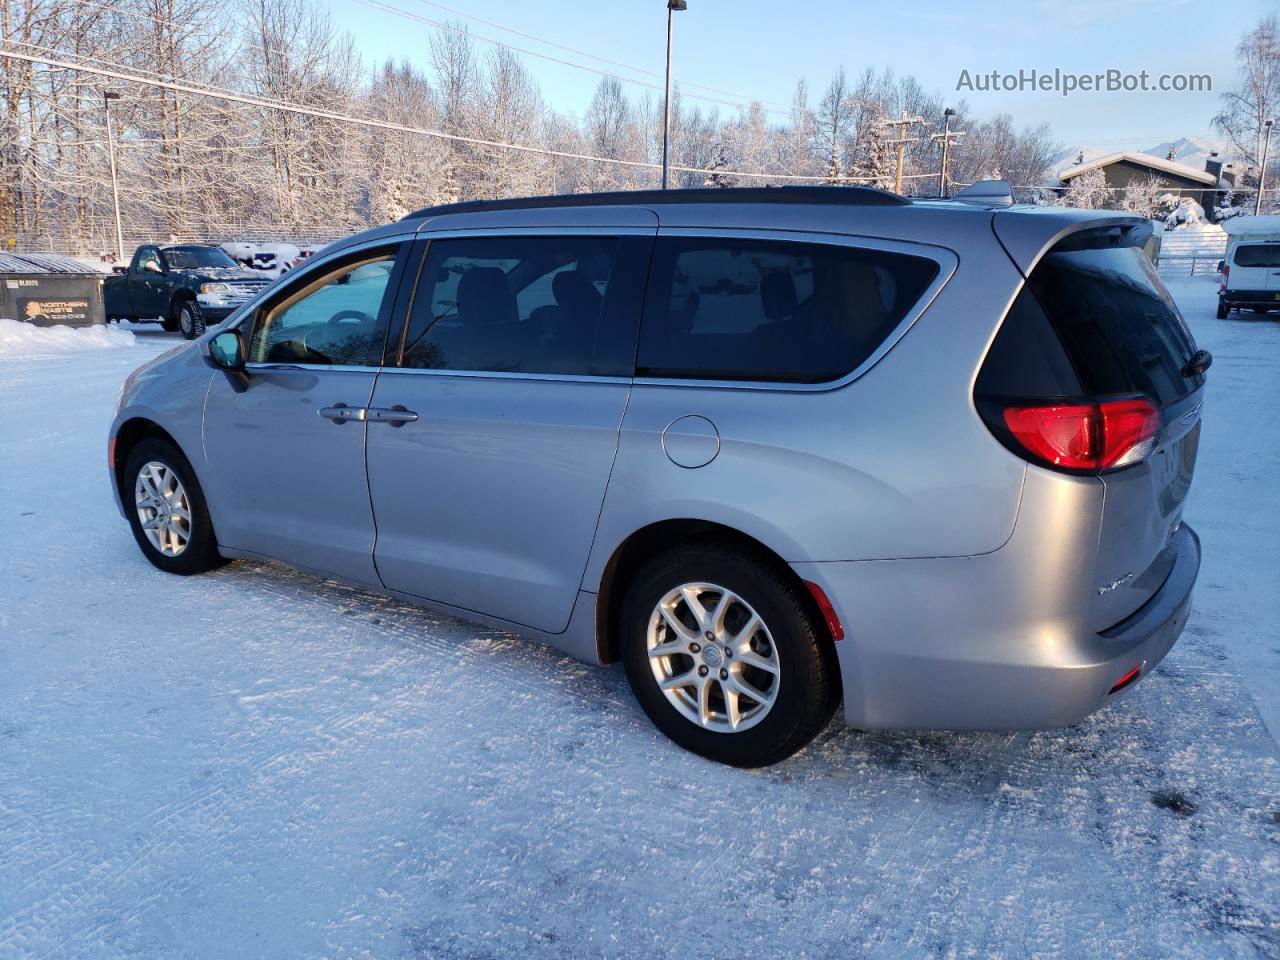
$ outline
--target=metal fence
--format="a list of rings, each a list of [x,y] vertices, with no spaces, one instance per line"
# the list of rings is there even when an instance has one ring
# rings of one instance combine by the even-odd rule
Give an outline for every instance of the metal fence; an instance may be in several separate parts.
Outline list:
[[[1191,276],[1216,273],[1218,264],[1225,257],[1227,238],[1225,234],[1211,234],[1207,236],[1199,234],[1185,235],[1172,232],[1164,234],[1159,255],[1159,271],[1166,276]]]

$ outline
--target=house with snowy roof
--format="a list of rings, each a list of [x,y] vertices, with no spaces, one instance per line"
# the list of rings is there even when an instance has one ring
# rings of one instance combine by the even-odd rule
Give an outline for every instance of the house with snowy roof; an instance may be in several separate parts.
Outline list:
[[[1123,151],[1096,157],[1061,169],[1050,189],[1065,190],[1073,178],[1094,170],[1102,170],[1107,187],[1122,190],[1132,182],[1156,181],[1162,189],[1193,200],[1200,205],[1211,222],[1224,194],[1233,188],[1235,177],[1230,164],[1225,164],[1216,152],[1209,154],[1202,169],[1179,162],[1171,157],[1163,158],[1148,153]]]

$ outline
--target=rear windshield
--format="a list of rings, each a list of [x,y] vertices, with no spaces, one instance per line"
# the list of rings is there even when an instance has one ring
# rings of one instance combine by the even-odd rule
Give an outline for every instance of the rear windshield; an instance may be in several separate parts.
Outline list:
[[[1242,267],[1280,267],[1280,243],[1268,243],[1266,244],[1255,244],[1241,245],[1237,248],[1234,259],[1235,265]]]
[[[1049,253],[1034,270],[1027,284],[1052,323],[1084,392],[1093,395],[1140,393],[1152,397],[1163,407],[1198,389],[1204,377],[1184,377],[1181,371],[1197,347],[1146,255],[1138,247],[1109,247],[1097,249],[1079,249]]]

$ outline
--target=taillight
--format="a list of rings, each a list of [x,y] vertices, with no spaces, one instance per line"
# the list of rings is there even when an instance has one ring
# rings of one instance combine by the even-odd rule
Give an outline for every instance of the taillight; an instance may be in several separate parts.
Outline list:
[[[1033,456],[1049,464],[1069,469],[1099,471],[1119,468],[1139,462],[1154,450],[1160,426],[1160,415],[1152,403],[1144,399],[1006,407],[1003,412],[1004,423],[1014,439]]]
[[[1220,290],[1225,291],[1228,285],[1229,269],[1229,265],[1224,265],[1222,269],[1222,278],[1220,282]]]

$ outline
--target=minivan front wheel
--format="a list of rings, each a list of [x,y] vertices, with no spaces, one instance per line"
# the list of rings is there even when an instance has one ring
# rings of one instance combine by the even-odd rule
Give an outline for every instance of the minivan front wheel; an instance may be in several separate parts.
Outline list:
[[[780,761],[807,745],[830,719],[839,697],[835,658],[797,586],[776,569],[735,546],[711,544],[686,547],[655,559],[639,573],[627,594],[622,617],[624,663],[633,692],[653,722],[678,745],[710,759],[741,767],[758,767]]]
[[[226,561],[218,554],[215,536],[202,493],[188,461],[175,446],[157,437],[141,441],[129,454],[122,477],[121,492],[132,531],[140,549],[152,564],[165,572],[183,575],[200,573],[222,565]]]

